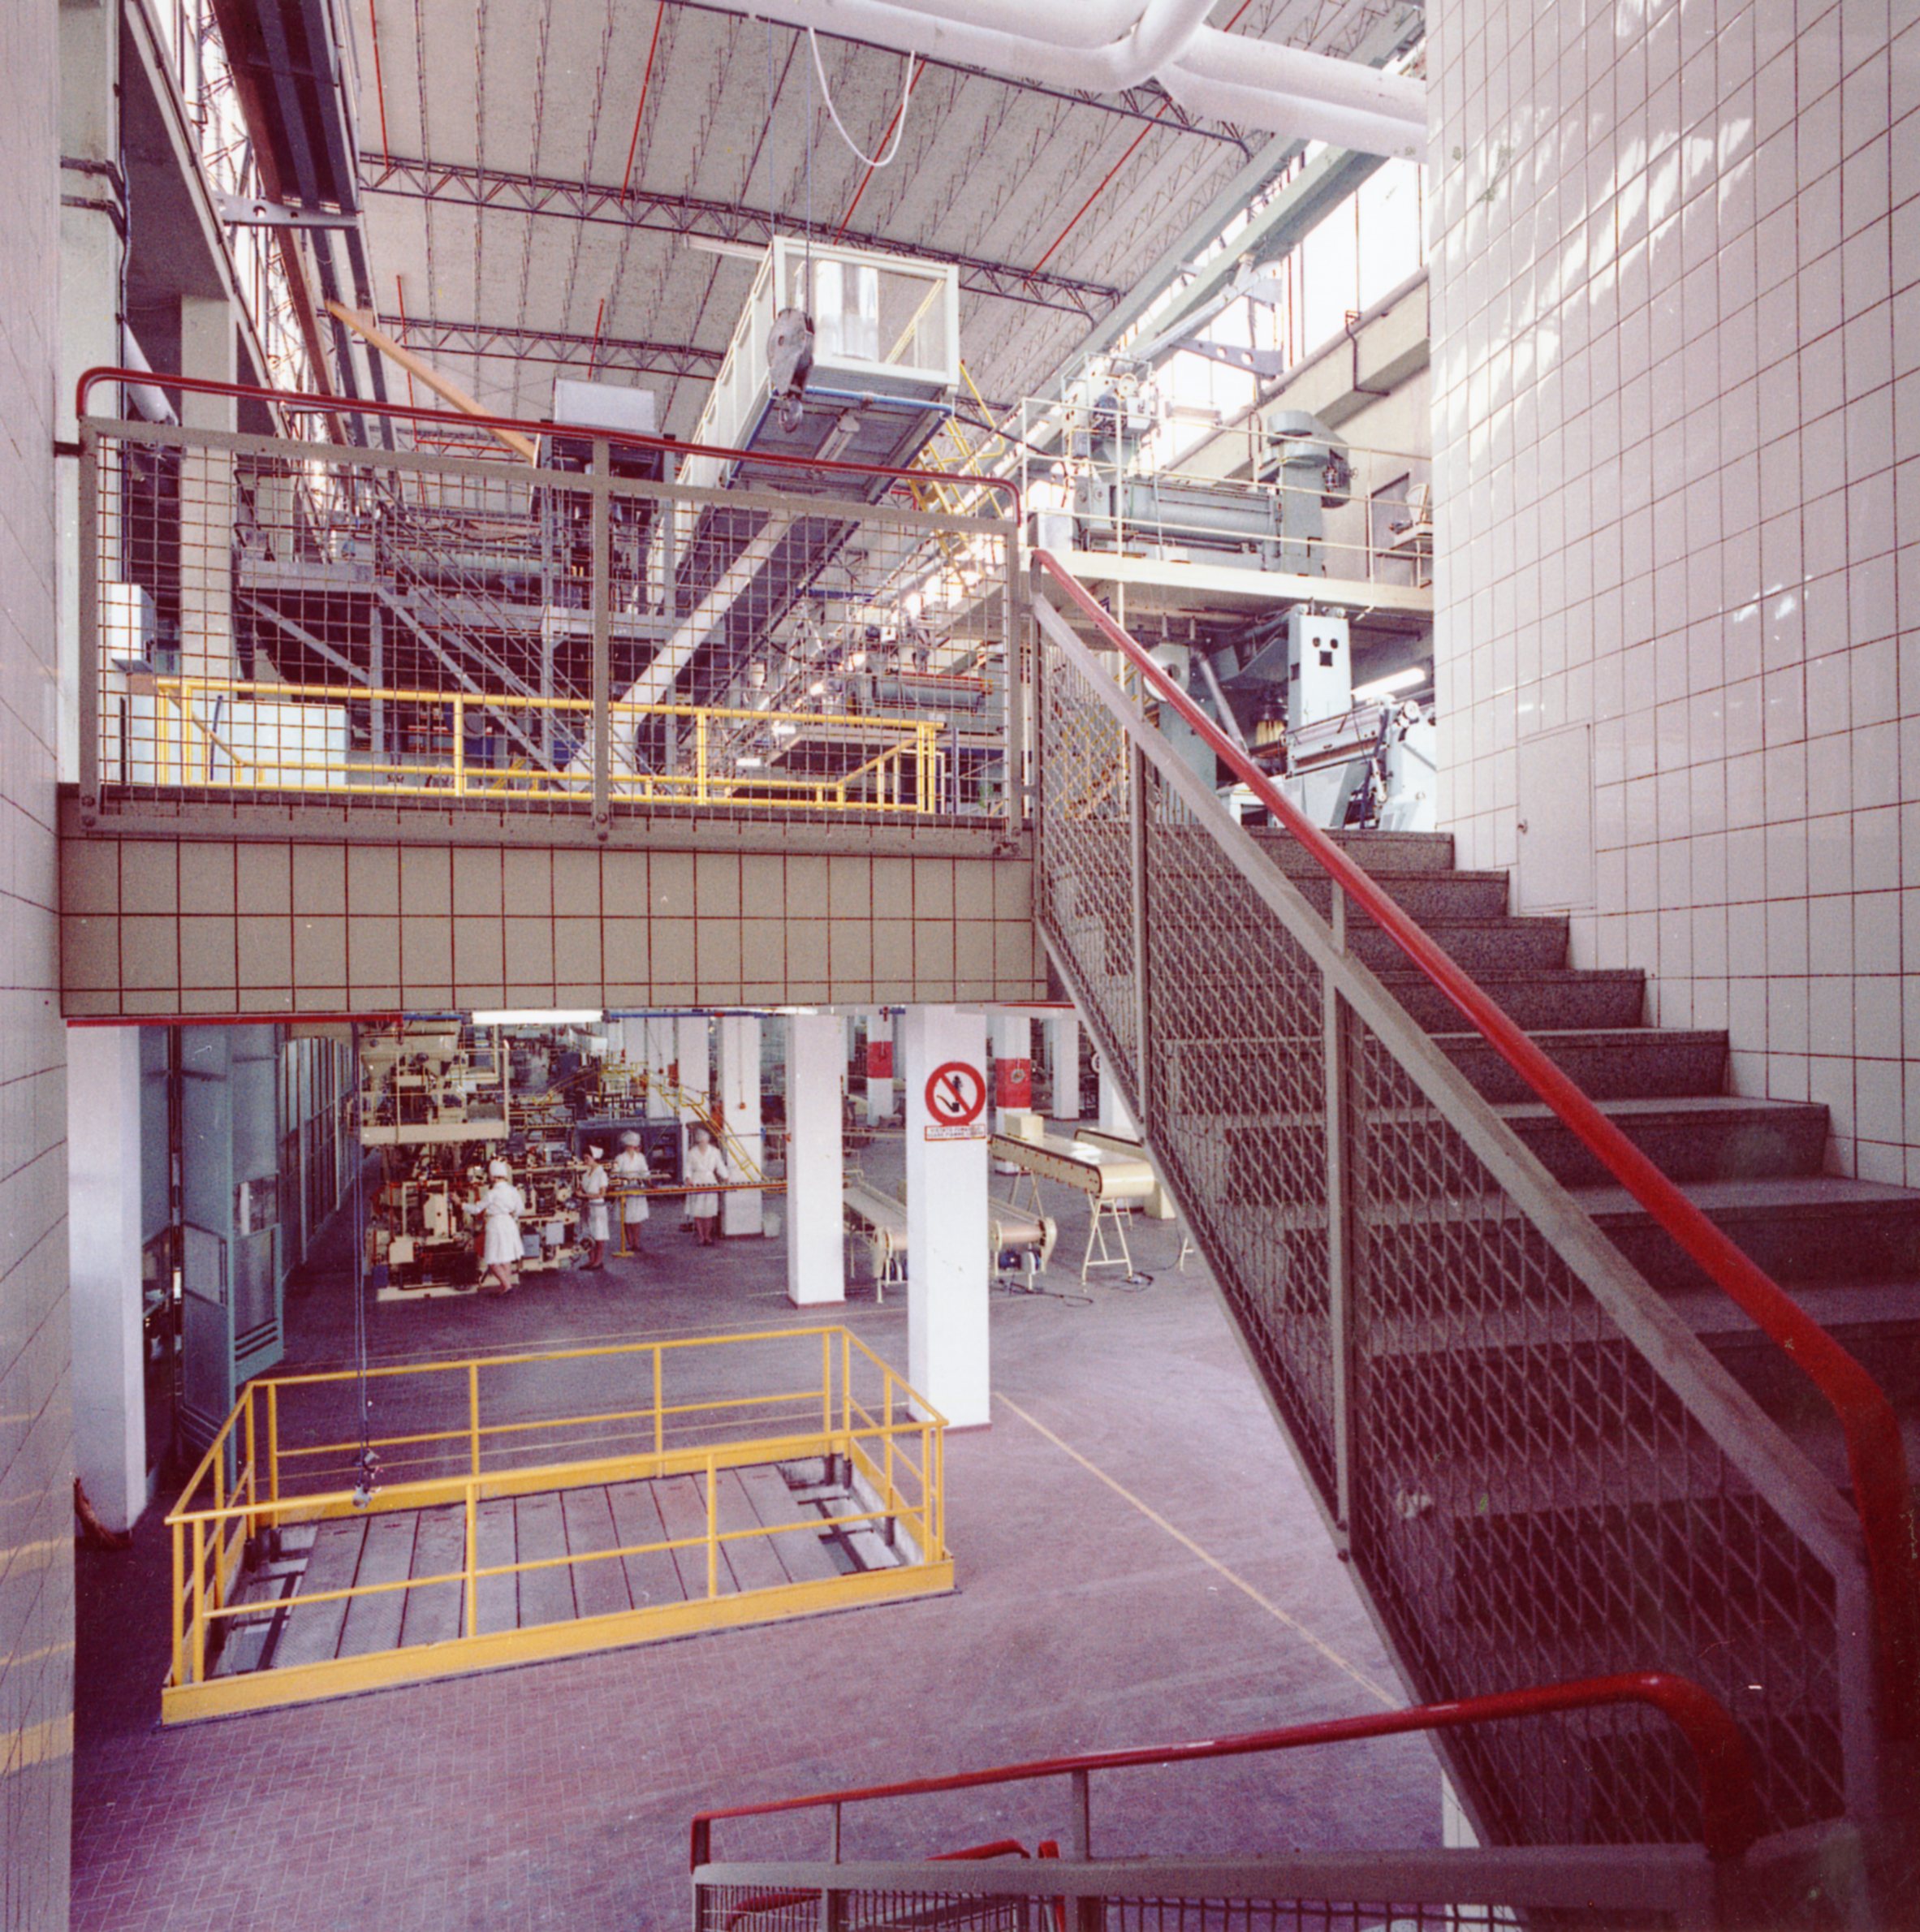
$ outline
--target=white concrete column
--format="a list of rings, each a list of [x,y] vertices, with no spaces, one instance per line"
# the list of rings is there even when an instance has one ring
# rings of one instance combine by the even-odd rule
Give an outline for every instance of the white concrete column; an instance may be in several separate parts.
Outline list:
[[[684,1097],[706,1097],[711,1094],[709,1020],[703,1016],[678,1016],[671,1021],[674,1044],[673,1072],[678,1085]],[[688,1143],[688,1128],[697,1118],[692,1107],[683,1102],[675,1110],[681,1128],[681,1153],[684,1164]],[[684,1198],[681,1210],[682,1221],[688,1219]]]
[[[231,608],[231,550],[235,501],[232,459],[223,454],[197,449],[186,454],[181,477],[180,633],[182,673],[222,679],[236,676]],[[235,314],[226,298],[180,298],[181,374],[231,383],[238,374]],[[188,427],[232,430],[237,426],[237,406],[232,397],[188,395],[181,397],[181,420]],[[211,699],[194,701],[195,721],[204,725],[210,718]]]
[[[845,1276],[841,1197],[843,1168],[843,1085],[847,1042],[844,1021],[833,1015],[790,1015],[786,1020],[787,1188],[784,1202],[788,1299],[800,1306],[845,1300]]]
[[[147,1504],[141,1264],[140,1041],[134,1027],[75,1028],[67,1031],[68,1205],[75,1470],[101,1520],[115,1530],[129,1529]]]
[[[1052,1073],[1052,1117],[1061,1121],[1075,1122],[1080,1119],[1080,1023],[1076,1016],[1071,1014],[1051,1017],[1046,1023],[1048,1048]]]
[[[992,1036],[996,1069],[995,1114],[997,1121],[1007,1110],[1000,1098],[1000,1063],[1024,1063],[1029,1070],[1029,1098],[1026,1102],[1011,1103],[1023,1113],[1030,1108],[1030,1076],[1032,1058],[1032,1022],[1028,1014],[999,1009],[992,1016]]]
[[[872,1071],[876,1063],[874,1047],[882,1044],[897,1054],[898,1050],[892,1020],[883,1010],[875,1009],[867,1016],[868,1073],[866,1083],[866,1109],[869,1126],[891,1123],[894,1113],[895,1080],[892,1074],[879,1076]]]
[[[988,1168],[985,1128],[985,1016],[949,1007],[915,1007],[906,1009],[899,1029],[905,1089],[908,1240],[908,1380],[955,1426],[980,1425],[990,1421]],[[957,1131],[951,1123],[952,1106],[930,1109],[926,1093],[930,1076],[948,1064],[969,1069],[982,1106],[975,1120]]]
[[[59,153],[63,161],[59,278],[60,313],[55,438],[71,448],[78,433],[73,406],[78,377],[88,367],[123,365],[120,328],[121,276],[124,250],[116,224],[114,176],[93,170],[119,161],[119,9],[110,6],[63,6],[58,9]],[[78,457],[55,455],[55,504],[60,533],[58,622],[58,777],[66,783],[78,779],[80,676]],[[119,554],[118,494],[109,489],[101,504],[101,577],[124,582],[127,572]],[[94,414],[110,415],[119,407],[118,390],[108,385],[95,390],[88,405]],[[132,592],[110,593],[123,613],[131,613]]]
[[[1103,1058],[1099,1068],[1099,1106],[1098,1124],[1104,1131],[1137,1137],[1138,1132],[1119,1086]]]
[[[730,1160],[743,1157],[757,1171],[764,1171],[762,1096],[761,1022],[757,1016],[728,1016],[718,1023],[718,1070],[716,1093],[729,1145],[725,1149]],[[757,1190],[721,1194],[720,1232],[727,1236],[761,1236],[763,1232],[763,1194]]]
[[[650,1016],[644,1021],[644,1062],[649,1080],[646,1106],[647,1117],[652,1120],[671,1118],[674,1110],[662,1089],[671,1080],[673,1064],[676,1056],[676,1027],[671,1018]]]

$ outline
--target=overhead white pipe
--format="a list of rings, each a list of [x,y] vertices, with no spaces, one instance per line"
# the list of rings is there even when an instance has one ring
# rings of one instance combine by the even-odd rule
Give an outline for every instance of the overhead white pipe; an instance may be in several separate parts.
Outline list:
[[[1424,83],[1353,63],[1330,60],[1295,48],[1206,30],[1192,37],[1176,61],[1159,71],[1159,80],[1183,106],[1242,125],[1297,132],[1364,152],[1420,159],[1427,144]]]
[[[1215,0],[1098,0],[1085,7],[1075,0],[727,0],[727,10],[1055,85],[1118,93],[1156,75],[1181,104],[1246,125],[1271,128],[1366,152],[1395,156],[1423,153],[1426,138],[1425,84],[1355,63],[1212,29],[1203,24]],[[1086,36],[1130,19],[1114,37],[1089,45]]]
[[[1189,112],[1304,140],[1320,140],[1338,148],[1392,158],[1424,160],[1427,138],[1424,123],[1417,124],[1331,104],[1320,99],[1199,76],[1181,64],[1163,69],[1158,78],[1171,96]]]
[[[1150,0],[1128,32],[1092,47],[1037,37],[1033,28],[1017,33],[973,23],[965,6],[945,5],[938,15],[898,0],[742,0],[728,10],[973,66],[1058,85],[1119,92],[1141,84],[1174,57],[1200,28],[1215,0]],[[1035,12],[1053,20],[1070,20],[1068,7],[1042,0]],[[1003,0],[982,0],[996,10]]]

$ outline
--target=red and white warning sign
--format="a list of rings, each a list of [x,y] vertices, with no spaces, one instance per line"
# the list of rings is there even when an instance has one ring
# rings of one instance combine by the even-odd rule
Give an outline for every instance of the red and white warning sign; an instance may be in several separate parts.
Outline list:
[[[982,1072],[968,1063],[947,1062],[935,1068],[925,1085],[925,1101],[930,1119],[925,1131],[929,1141],[985,1139],[987,1131],[982,1118],[986,1102],[986,1086]]]

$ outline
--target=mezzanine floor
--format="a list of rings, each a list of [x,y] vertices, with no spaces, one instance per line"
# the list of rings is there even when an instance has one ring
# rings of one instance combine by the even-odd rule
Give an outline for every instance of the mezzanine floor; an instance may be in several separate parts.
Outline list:
[[[1404,1697],[1197,1264],[1174,1273],[1177,1230],[1148,1222],[1133,1231],[1153,1285],[1136,1294],[1095,1280],[1091,1304],[995,1296],[994,1426],[949,1438],[947,1493],[957,1593],[159,1731],[156,1721],[166,1649],[164,1507],[148,1512],[131,1555],[80,1557],[73,1923],[80,1932],[198,1932],[202,1927],[673,1929],[686,1923],[686,1821],[698,1808],[1084,1749],[1175,1739],[1364,1711]],[[1305,1756],[1111,1777],[1095,1787],[1095,1849],[1194,1852],[1439,1842],[1438,1765],[1423,1740],[1406,1739]],[[444,1300],[372,1310],[372,1351],[384,1361],[762,1327],[788,1317],[780,1242],[734,1242],[702,1253],[664,1217],[651,1224],[646,1256],[602,1275],[539,1275],[507,1300]],[[848,1855],[904,1854],[1062,1828],[1065,1788],[1041,1785],[1017,1818],[980,1793],[848,1817]],[[290,1300],[291,1357],[314,1367],[345,1362],[351,1313],[337,1275],[321,1266]],[[904,1369],[906,1301],[860,1290],[844,1310],[825,1311]],[[740,1852],[814,1849],[809,1826],[771,1822],[728,1843]],[[1058,1196],[1064,1253],[1084,1240],[1077,1197]],[[899,1143],[882,1141],[860,1158],[890,1186]]]

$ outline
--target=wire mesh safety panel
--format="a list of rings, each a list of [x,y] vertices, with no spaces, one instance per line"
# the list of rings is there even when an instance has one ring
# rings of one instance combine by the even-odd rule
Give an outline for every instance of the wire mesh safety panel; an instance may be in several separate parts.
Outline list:
[[[1173,780],[1178,757],[1130,705],[1095,684],[1108,659],[1072,657],[1048,638],[1042,648],[1037,900],[1043,929],[1232,1309],[1325,1508],[1349,1539],[1354,1566],[1422,1699],[1463,1697],[1623,1669],[1659,1667],[1694,1679],[1728,1706],[1749,1733],[1770,1830],[1838,1817],[1849,1809],[1843,1738],[1862,1736],[1871,1670],[1853,1604],[1862,1576],[1828,1545],[1815,1548],[1748,1480],[1675,1382],[1553,1245],[1530,1209],[1502,1188],[1411,1071],[1422,1036],[1386,994],[1369,994],[1400,1026],[1387,1038],[1329,987],[1302,935],[1333,934],[1301,899],[1283,917],[1229,854],[1253,855],[1253,842]],[[1685,1745],[1656,1719],[1620,1709],[1486,1727],[1454,1747],[1482,1824],[1498,1842],[1621,1844],[1679,1840],[1699,1828],[1697,1791]],[[1146,933],[1146,986],[1138,984],[1135,932]],[[1264,857],[1253,868],[1275,892],[1280,873]]]
[[[101,420],[83,425],[83,600],[93,727],[83,734],[82,791],[108,808],[162,795],[321,795],[329,804],[481,805],[495,809],[995,815],[1004,807],[1004,663],[1008,524],[915,510],[882,477],[857,501],[861,478],[800,472],[779,492],[693,489],[672,481],[658,451],[578,437],[543,440],[537,464],[472,445],[390,452],[169,426]]]
[[[882,1928],[913,1928],[915,1932],[1469,1932],[1528,1926],[1654,1932],[1685,1922],[1678,1914],[1639,1904],[1629,1910],[1527,1907],[1523,1917],[1512,1904],[1335,1898],[1170,1897],[1150,1895],[1060,1898],[895,1890],[802,1891],[704,1884],[696,1886],[695,1932],[878,1932]]]

